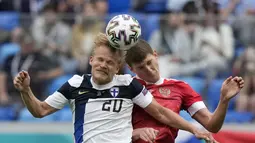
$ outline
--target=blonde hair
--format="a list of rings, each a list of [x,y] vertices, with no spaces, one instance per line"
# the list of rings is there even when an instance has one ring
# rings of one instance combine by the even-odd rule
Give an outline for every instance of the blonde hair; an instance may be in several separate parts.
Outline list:
[[[118,57],[119,64],[122,64],[124,61],[124,51],[122,50],[117,49],[111,46],[110,43],[107,38],[106,34],[102,33],[99,33],[96,37],[94,41],[94,46],[92,50],[92,55],[94,55],[94,52],[97,47],[103,46],[108,47],[113,54],[117,56],[115,57]]]

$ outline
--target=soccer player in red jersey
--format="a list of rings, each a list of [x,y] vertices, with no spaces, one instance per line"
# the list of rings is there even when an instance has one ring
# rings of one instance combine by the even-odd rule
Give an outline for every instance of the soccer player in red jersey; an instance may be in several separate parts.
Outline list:
[[[152,94],[157,101],[162,105],[166,107],[179,114],[180,110],[185,110],[197,121],[201,124],[209,131],[215,133],[219,131],[222,127],[227,110],[230,99],[237,95],[237,94],[244,85],[244,80],[240,77],[230,77],[225,80],[222,85],[221,92],[220,100],[217,109],[212,113],[209,111],[202,100],[201,96],[197,93],[186,83],[182,81],[160,77],[157,58],[157,53],[153,51],[149,44],[145,40],[140,40],[137,45],[128,50],[126,56],[126,61],[132,71],[137,74],[137,78]],[[152,117],[136,105],[133,110],[133,125],[134,129],[133,134],[133,141],[136,143],[152,142],[159,143],[173,143],[178,133],[178,129],[173,128],[163,124],[159,122]]]

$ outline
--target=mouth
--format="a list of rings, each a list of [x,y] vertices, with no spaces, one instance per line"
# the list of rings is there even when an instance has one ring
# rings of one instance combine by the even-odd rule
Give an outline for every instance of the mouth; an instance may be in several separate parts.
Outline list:
[[[97,70],[97,71],[106,75],[108,75],[108,73],[102,70]]]

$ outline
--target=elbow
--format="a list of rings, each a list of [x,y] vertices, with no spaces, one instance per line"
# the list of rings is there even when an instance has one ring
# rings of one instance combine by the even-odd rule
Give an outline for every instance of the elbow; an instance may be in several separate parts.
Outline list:
[[[33,115],[32,113],[33,117],[37,118],[41,118],[45,117],[45,115],[41,113],[33,113]]]
[[[33,113],[33,117],[38,118],[43,118],[43,116],[41,115],[34,114],[36,115],[34,115]]]
[[[207,131],[209,131],[209,132],[213,133],[217,133],[221,130],[219,129],[211,129]]]
[[[42,109],[40,109],[38,110],[30,113],[34,116],[32,117],[38,118],[42,118],[46,116],[47,116],[47,111]]]
[[[220,131],[221,127],[214,126],[216,127],[210,126],[212,127],[206,127],[207,130],[212,133],[218,133]]]

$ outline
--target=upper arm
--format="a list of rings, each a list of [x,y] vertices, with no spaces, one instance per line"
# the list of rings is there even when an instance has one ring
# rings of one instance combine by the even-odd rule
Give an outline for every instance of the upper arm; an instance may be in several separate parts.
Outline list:
[[[71,89],[71,87],[69,83],[67,82],[64,84],[56,91],[51,95],[47,97],[47,100],[46,98],[45,103],[48,104],[44,106],[46,107],[51,106],[53,108],[58,109],[62,109],[68,102],[71,97],[70,87]]]
[[[152,101],[153,96],[152,95],[140,82],[139,84],[139,81],[135,79],[133,79],[132,83],[131,81],[132,87],[131,85],[132,91],[132,93],[134,96],[132,100],[133,102],[142,108],[144,108],[148,106]]]
[[[48,104],[44,101],[44,102],[41,103],[41,106],[43,110],[42,116],[46,116],[55,112],[59,110],[59,109],[53,107]]]
[[[192,117],[193,118],[197,121],[204,126],[206,126],[210,119],[212,115],[212,113],[206,108],[202,108],[204,109],[201,109],[195,113]]]
[[[182,106],[184,110],[188,111],[191,116],[192,116],[198,111],[201,109],[206,108],[205,104],[203,103],[202,98],[198,93],[191,88],[188,84],[183,82],[184,83],[177,83],[179,84],[175,86],[179,86],[178,88],[182,90],[180,90],[181,92],[183,105]]]

